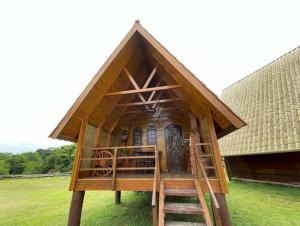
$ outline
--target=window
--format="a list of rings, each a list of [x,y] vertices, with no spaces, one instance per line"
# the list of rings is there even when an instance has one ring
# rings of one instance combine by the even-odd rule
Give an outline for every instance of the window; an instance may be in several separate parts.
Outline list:
[[[156,144],[156,128],[153,126],[149,126],[147,129],[147,143],[148,145],[152,145]]]
[[[134,146],[138,146],[142,145],[142,135],[141,128],[137,127],[138,128],[134,128],[133,135],[133,140],[134,138],[133,143]]]

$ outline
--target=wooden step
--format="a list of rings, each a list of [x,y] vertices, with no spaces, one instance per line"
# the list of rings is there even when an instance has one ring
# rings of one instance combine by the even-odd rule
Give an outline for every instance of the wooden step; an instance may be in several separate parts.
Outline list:
[[[171,189],[175,188],[186,189],[194,189],[195,187],[194,182],[194,178],[185,179],[177,178],[167,178],[169,179],[164,179],[165,185],[165,189],[171,188]]]
[[[197,192],[196,189],[187,189],[171,188],[167,188],[169,189],[165,189],[164,194],[165,192],[165,196],[185,196],[192,197],[197,196]]]
[[[171,221],[167,221],[165,224],[165,226],[206,226],[206,224],[205,223],[191,222],[187,222]]]
[[[200,204],[188,203],[181,203],[167,202],[169,203],[165,203],[164,208],[165,213],[170,213],[187,214],[203,214],[203,210]]]

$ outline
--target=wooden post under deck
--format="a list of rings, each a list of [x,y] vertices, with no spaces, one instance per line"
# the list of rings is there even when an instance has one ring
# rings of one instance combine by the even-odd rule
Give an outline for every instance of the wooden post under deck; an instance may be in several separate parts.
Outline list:
[[[115,191],[115,204],[117,204],[117,205],[121,203],[121,191]]]
[[[230,226],[232,225],[230,217],[226,200],[225,194],[223,193],[215,193],[215,195],[220,207],[220,212],[222,224],[222,226]]]
[[[73,193],[70,207],[69,214],[68,222],[68,226],[79,226],[80,224],[82,208],[85,192],[86,191],[73,191]]]
[[[158,226],[158,211],[157,204],[153,207],[152,208],[152,225],[154,226]]]

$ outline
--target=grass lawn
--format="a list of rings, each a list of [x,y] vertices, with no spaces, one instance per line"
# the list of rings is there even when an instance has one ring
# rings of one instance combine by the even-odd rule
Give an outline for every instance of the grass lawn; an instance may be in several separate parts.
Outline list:
[[[49,178],[25,179],[12,179],[0,180],[0,225],[26,225],[31,226],[52,225],[66,225],[71,193],[67,190],[69,181],[69,177],[47,177]],[[229,182],[230,193],[227,197],[233,225],[277,226],[296,226],[300,225],[300,189],[280,186],[238,182]],[[118,206],[114,206],[114,192],[92,191],[86,192],[82,217],[82,225],[123,225],[151,225],[151,195],[143,193],[122,192],[122,204]]]

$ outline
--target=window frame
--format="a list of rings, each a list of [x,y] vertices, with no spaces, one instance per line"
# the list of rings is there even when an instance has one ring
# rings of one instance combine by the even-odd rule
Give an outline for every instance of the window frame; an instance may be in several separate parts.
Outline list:
[[[135,127],[133,130],[133,146],[141,146],[142,144],[142,129],[139,127]]]
[[[156,145],[157,143],[157,138],[156,127],[154,126],[148,126],[147,129],[147,145]]]

